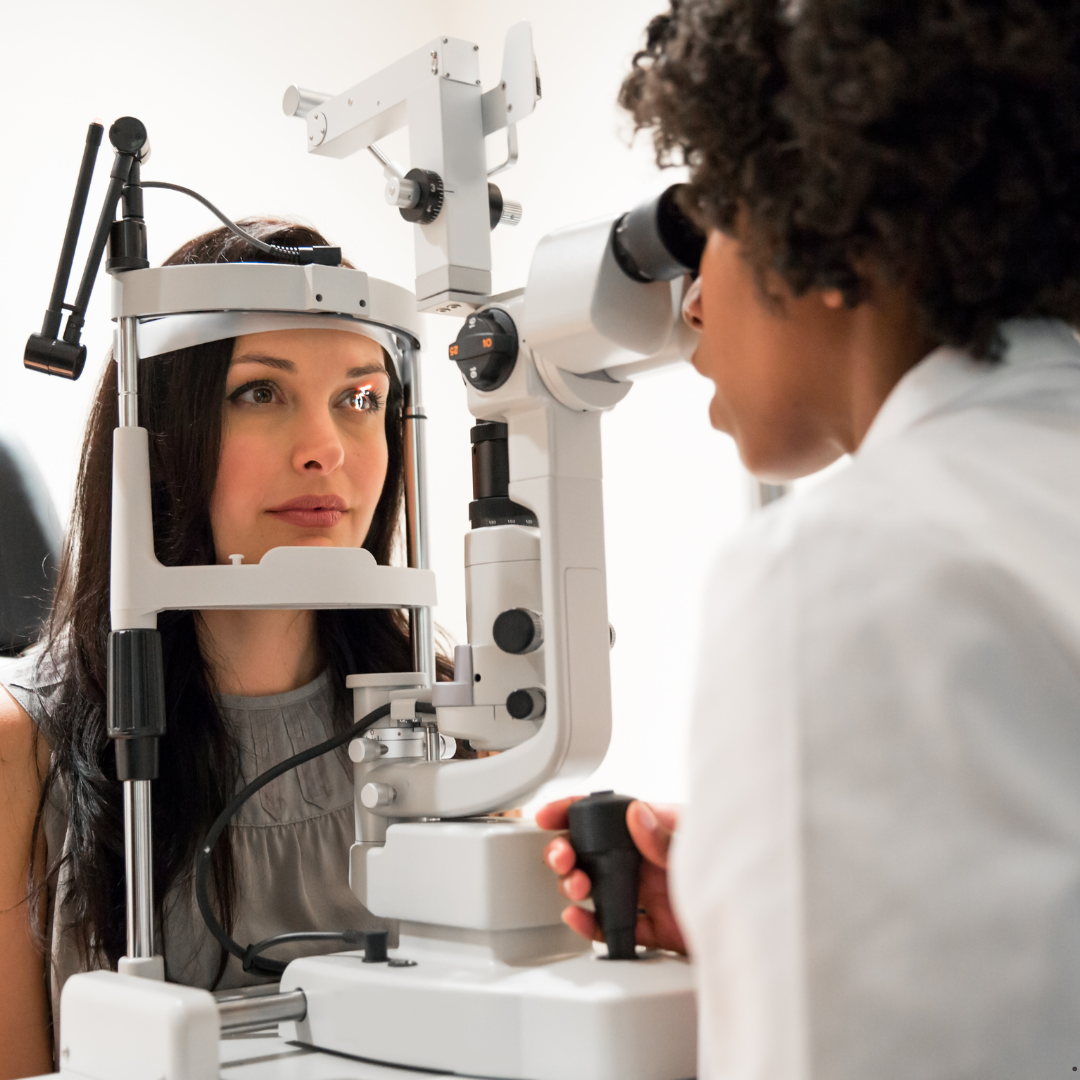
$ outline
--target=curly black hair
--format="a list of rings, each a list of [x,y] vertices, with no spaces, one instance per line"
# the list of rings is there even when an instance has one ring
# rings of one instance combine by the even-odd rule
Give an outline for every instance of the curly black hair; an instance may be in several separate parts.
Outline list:
[[[999,323],[1012,317],[1045,316],[1080,324],[1080,2],[1076,0],[671,0],[671,11],[654,19],[619,97],[641,128],[653,127],[658,163],[691,166],[685,206],[702,224],[738,234],[762,283],[768,270],[779,273],[797,295],[811,289],[838,288],[851,306],[866,294],[861,268],[871,265],[912,290],[932,338],[988,358],[1000,353]]]

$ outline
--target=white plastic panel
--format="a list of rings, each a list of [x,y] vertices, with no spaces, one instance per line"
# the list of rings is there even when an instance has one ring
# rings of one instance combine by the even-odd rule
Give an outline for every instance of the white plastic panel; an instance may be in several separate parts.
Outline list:
[[[539,98],[539,79],[534,51],[531,23],[523,21],[510,26],[505,39],[500,83],[483,94],[482,100],[483,132],[485,136],[521,121],[532,113]]]
[[[534,50],[531,24],[527,21],[521,21],[509,27],[505,39],[502,65],[501,82],[504,86],[508,122],[518,123],[532,113],[539,98],[537,82],[537,68]]]
[[[218,1011],[209,991],[104,971],[75,974],[66,981],[61,995],[60,1014],[60,1076],[90,1080],[217,1080],[219,1027]]]
[[[671,337],[674,321],[671,284],[664,282],[645,284],[633,281],[619,268],[610,250],[609,239],[616,218],[607,218],[559,230],[544,237],[536,249],[529,272],[523,334],[530,348],[553,366],[578,375],[594,373],[658,353]]]
[[[697,1075],[693,971],[687,960],[665,954],[632,962],[609,962],[591,952],[538,966],[502,962],[451,942],[428,941],[403,934],[401,946],[390,954],[414,960],[417,966],[391,968],[384,964],[364,964],[359,956],[316,957],[293,961],[282,977],[281,990],[303,987],[309,1006],[306,1020],[281,1026],[283,1035],[308,1045],[388,1063],[502,1080],[686,1080]]]
[[[127,316],[143,317],[194,312],[253,311],[343,315],[401,329],[419,343],[422,331],[413,296],[408,290],[379,279],[370,279],[363,271],[342,267],[264,263],[224,263],[150,268],[112,275],[112,319]]]
[[[552,836],[529,823],[507,819],[488,823],[466,822],[398,823],[388,827],[385,846],[366,850],[366,872],[358,881],[354,868],[353,888],[361,902],[380,917],[478,930],[497,931],[559,925],[566,902],[558,893],[557,880],[543,862],[543,849]]]
[[[463,40],[441,36],[326,102],[307,115],[309,133],[308,148],[311,153],[343,159],[415,120],[406,107],[409,96],[420,86],[439,80],[476,85],[479,78],[478,55],[472,44]]]

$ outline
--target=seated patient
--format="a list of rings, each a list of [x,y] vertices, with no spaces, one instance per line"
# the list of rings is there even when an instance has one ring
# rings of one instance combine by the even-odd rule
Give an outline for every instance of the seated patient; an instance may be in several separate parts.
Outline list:
[[[364,546],[387,564],[401,508],[403,485],[402,387],[380,344],[359,334],[333,329],[296,329],[255,334],[183,349],[143,362],[139,370],[140,423],[149,430],[155,551],[166,565],[227,563],[233,553],[254,564],[271,548],[284,545]],[[45,641],[0,688],[0,1029],[0,1078],[51,1071],[50,1022],[57,1023],[60,991],[67,976],[89,968],[114,967],[126,948],[121,789],[106,731],[106,643],[110,626],[109,573],[112,432],[117,422],[117,375],[112,361],[103,373],[85,435],[73,517]],[[352,721],[344,676],[353,672],[412,669],[407,629],[395,611],[176,611],[161,615],[168,729],[153,797],[156,942],[170,980],[207,988],[228,988],[258,981],[208,935],[195,904],[192,866],[197,846],[232,795],[270,765],[323,740]],[[378,927],[348,889],[347,860],[354,829],[352,769],[343,748],[279,777],[243,806],[215,848],[212,891],[219,916],[235,939],[244,944],[288,931]],[[165,265],[267,259],[223,228],[185,244]],[[242,223],[263,240],[282,245],[325,244],[318,232],[283,221],[256,219]]]

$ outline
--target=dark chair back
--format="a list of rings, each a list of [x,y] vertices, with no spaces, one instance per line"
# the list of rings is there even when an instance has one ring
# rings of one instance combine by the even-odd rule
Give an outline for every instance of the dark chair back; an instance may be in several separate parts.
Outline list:
[[[36,641],[49,608],[58,570],[61,531],[54,506],[38,470],[20,445],[0,434],[0,654],[14,655]]]

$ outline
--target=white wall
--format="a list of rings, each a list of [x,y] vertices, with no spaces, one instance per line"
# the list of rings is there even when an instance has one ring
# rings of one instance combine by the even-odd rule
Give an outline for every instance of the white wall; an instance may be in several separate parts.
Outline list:
[[[523,285],[534,244],[554,227],[631,207],[678,177],[656,171],[646,137],[630,148],[630,125],[614,104],[620,81],[660,0],[471,0],[382,3],[360,0],[139,3],[122,0],[38,3],[8,7],[0,19],[5,81],[14,100],[5,112],[0,197],[8,208],[4,259],[0,261],[0,429],[18,435],[38,461],[63,518],[68,511],[86,410],[110,338],[106,279],[99,280],[84,337],[91,359],[82,381],[73,384],[24,371],[20,361],[26,336],[38,327],[50,289],[87,123],[131,113],[146,122],[154,151],[143,176],[193,186],[235,217],[261,212],[298,216],[317,225],[367,272],[411,287],[413,278],[410,228],[382,202],[382,175],[367,154],[338,162],[305,154],[302,124],[281,115],[282,89],[292,82],[336,93],[440,33],[478,42],[485,89],[499,76],[503,34],[519,18],[532,20],[545,98],[520,129],[521,164],[498,180],[505,194],[526,207],[522,225],[493,234],[495,290]],[[730,442],[707,427],[708,386],[690,369],[644,379],[604,422],[610,610],[618,635],[613,661],[615,735],[596,783],[666,800],[680,797],[701,584],[712,550],[744,516],[747,492]],[[470,494],[468,416],[459,377],[445,355],[458,321],[429,318],[425,374],[429,432],[434,559],[442,602],[436,618],[461,641],[464,637],[461,551]],[[184,240],[216,224],[205,210],[178,195],[151,190],[146,197],[151,260],[157,263]],[[104,148],[89,207],[100,205],[108,155]],[[387,143],[402,160],[408,155],[401,133]],[[493,135],[489,154],[493,163],[504,148]]]

